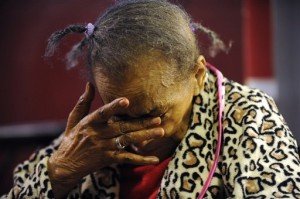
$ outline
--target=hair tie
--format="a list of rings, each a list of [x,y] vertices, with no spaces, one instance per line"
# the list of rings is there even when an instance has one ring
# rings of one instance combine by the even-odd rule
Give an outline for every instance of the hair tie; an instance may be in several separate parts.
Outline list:
[[[95,27],[92,23],[88,23],[85,28],[86,28],[85,34],[87,38],[88,37],[91,36],[93,34]]]
[[[194,23],[190,23],[190,25],[189,25],[191,30],[193,31],[191,32],[195,32],[196,30],[195,25],[194,27]]]

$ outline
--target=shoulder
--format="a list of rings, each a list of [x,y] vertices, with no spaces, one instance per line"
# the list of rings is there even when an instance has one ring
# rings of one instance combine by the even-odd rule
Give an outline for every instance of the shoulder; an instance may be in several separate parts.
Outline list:
[[[229,118],[237,125],[245,125],[253,123],[261,124],[265,121],[270,121],[262,126],[265,130],[276,124],[276,122],[272,122],[271,120],[276,118],[276,120],[278,119],[281,121],[277,121],[283,124],[287,124],[286,123],[282,116],[279,112],[275,102],[272,97],[260,90],[246,86],[225,78],[224,84],[225,86],[225,119]]]
[[[26,160],[22,163],[16,166],[14,170],[14,184],[18,185],[22,185],[27,178],[32,174],[34,173],[37,166],[38,165],[43,168],[47,168],[47,161],[46,161],[52,154],[55,150],[57,150],[60,144],[63,137],[62,135],[55,139],[46,147],[36,151]]]
[[[296,183],[299,179],[299,158],[296,139],[295,141],[293,135],[279,111],[272,97],[257,89],[253,89],[235,82],[225,79],[224,83],[226,88],[225,97],[225,109],[223,126],[224,132],[224,144],[223,151],[222,174],[226,176],[225,183],[229,193],[244,198],[248,196],[279,196],[285,194],[289,196],[294,195],[296,191],[295,187]],[[295,186],[290,189],[292,192],[284,192],[288,185]],[[251,182],[252,187],[248,186]]]
[[[285,146],[292,150],[296,154],[298,150],[297,147],[297,143],[292,133],[283,117],[280,113],[272,97],[258,89],[254,89],[226,79],[225,84],[226,89],[225,96],[225,107],[223,123],[224,137],[224,147],[228,147],[232,149],[242,147],[253,153],[259,146],[260,148],[259,153],[262,154],[266,152],[264,149],[269,146],[271,151],[277,147],[281,148]]]
[[[54,140],[51,144],[44,148],[36,151],[29,158],[29,159],[20,164],[15,168],[14,173],[13,180],[14,178],[14,184],[12,188],[8,194],[2,197],[7,198],[53,198],[53,195],[50,180],[48,174],[47,164],[48,160],[51,155],[59,146],[64,135],[61,136]]]

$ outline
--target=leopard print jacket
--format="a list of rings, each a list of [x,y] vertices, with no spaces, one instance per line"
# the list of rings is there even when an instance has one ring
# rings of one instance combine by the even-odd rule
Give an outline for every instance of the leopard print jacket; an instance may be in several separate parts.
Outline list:
[[[297,143],[282,116],[279,112],[272,98],[257,89],[252,89],[224,78],[222,83],[225,87],[225,105],[223,121],[223,146],[217,168],[210,185],[204,198],[288,198],[300,198],[300,162]],[[200,94],[193,99],[193,111],[191,115],[190,126],[184,138],[177,148],[164,174],[157,198],[196,198],[205,182],[214,159],[214,152],[217,142],[218,111],[216,77],[211,71],[207,70],[204,87]],[[54,198],[47,170],[47,162],[53,151],[57,150],[60,143],[61,136],[47,147],[34,153],[28,160],[17,166],[14,172],[14,186],[7,195],[2,196],[2,198]],[[120,175],[117,164],[102,169],[83,178],[79,184],[68,194],[67,198],[119,198],[119,183]]]

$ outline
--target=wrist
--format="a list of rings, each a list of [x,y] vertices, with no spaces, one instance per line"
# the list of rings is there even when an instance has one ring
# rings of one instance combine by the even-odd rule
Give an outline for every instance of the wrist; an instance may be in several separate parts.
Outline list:
[[[56,199],[57,198],[65,198],[70,190],[74,187],[76,186],[80,179],[77,178],[76,175],[72,175],[72,172],[68,171],[69,170],[64,167],[63,167],[59,165],[64,165],[54,161],[56,160],[50,157],[47,164],[48,168],[48,173],[53,193]]]
[[[54,158],[50,157],[48,161],[48,171],[51,182],[53,181],[54,182],[62,184],[76,184],[79,180],[80,178],[74,174],[77,173],[71,170],[73,169],[68,168],[64,162],[58,161]]]

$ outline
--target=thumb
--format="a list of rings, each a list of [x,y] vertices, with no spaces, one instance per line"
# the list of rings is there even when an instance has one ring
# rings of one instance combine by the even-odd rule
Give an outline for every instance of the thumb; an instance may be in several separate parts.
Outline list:
[[[73,109],[70,113],[68,119],[66,130],[68,133],[68,129],[69,130],[76,126],[79,121],[88,114],[91,106],[91,104],[94,98],[95,92],[94,86],[89,82],[86,85],[85,91],[81,96]]]

